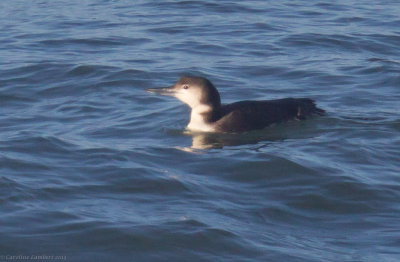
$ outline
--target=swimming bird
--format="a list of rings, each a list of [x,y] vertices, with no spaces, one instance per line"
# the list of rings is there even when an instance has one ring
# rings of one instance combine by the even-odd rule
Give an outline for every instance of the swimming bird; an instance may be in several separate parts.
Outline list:
[[[287,98],[274,100],[252,101],[241,101],[225,105],[221,104],[220,94],[212,83],[207,79],[203,77],[193,76],[182,76],[174,85],[164,88],[152,88],[146,89],[148,92],[163,95],[172,96],[187,104],[191,109],[190,120],[186,128],[192,131],[208,132],[227,133],[239,133],[254,130],[262,129],[272,124],[283,122],[295,119],[303,120],[312,115],[323,115],[325,111],[317,107],[312,99],[306,98]]]

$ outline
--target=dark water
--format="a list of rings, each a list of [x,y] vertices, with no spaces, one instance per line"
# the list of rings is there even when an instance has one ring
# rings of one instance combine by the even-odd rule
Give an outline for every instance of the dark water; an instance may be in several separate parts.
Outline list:
[[[68,1],[21,1],[0,1],[0,260],[34,260],[34,256],[43,255],[42,260],[99,261],[400,261],[400,3],[396,1]],[[144,89],[172,84],[183,72],[206,76],[219,88],[224,102],[249,99],[269,99],[287,97],[311,97],[329,113],[325,117],[273,126],[262,131],[239,135],[196,135],[184,132],[189,110],[177,100],[145,94]]]

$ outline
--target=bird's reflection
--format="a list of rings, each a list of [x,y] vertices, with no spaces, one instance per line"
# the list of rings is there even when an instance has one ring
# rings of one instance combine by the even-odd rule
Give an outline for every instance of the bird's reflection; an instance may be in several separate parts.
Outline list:
[[[192,137],[192,145],[190,149],[221,149],[227,146],[236,146],[252,144],[256,144],[262,141],[280,141],[285,139],[286,135],[282,133],[270,132],[272,130],[261,130],[259,131],[252,131],[247,133],[235,134],[231,134],[211,133],[184,131],[183,134]]]
[[[262,142],[262,146],[275,142],[283,141],[289,139],[301,139],[319,136],[319,132],[314,123],[306,123],[298,121],[294,121],[288,123],[275,125],[259,130],[242,133],[218,133],[196,132],[185,130],[169,130],[170,133],[179,136],[184,136],[191,137],[192,141],[191,147],[176,147],[180,150],[191,152],[199,152],[195,150],[220,149],[229,146],[237,146],[257,144]]]

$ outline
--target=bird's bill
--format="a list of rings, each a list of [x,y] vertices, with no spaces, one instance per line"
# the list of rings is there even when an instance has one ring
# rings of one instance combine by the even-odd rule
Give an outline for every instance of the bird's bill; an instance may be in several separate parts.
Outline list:
[[[175,91],[174,86],[170,86],[172,87],[156,88],[150,88],[146,89],[147,92],[156,94],[161,95],[171,96],[175,96],[176,92],[176,89]]]

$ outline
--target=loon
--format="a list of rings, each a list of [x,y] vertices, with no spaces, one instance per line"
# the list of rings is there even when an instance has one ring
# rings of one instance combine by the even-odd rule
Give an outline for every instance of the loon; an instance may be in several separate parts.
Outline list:
[[[190,121],[187,127],[188,130],[198,132],[233,133],[238,133],[262,129],[272,124],[283,122],[295,119],[303,120],[312,115],[324,115],[325,111],[317,107],[312,99],[306,98],[287,98],[274,100],[252,101],[241,101],[229,104],[222,105],[219,93],[213,84],[207,79],[203,77],[193,76],[183,76],[172,86],[164,88],[150,88],[145,91],[162,95],[172,96],[187,104],[191,109]]]

